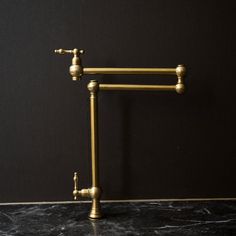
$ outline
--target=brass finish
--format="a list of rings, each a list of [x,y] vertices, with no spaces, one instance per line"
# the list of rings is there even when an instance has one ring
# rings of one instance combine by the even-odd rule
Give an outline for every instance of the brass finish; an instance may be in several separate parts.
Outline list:
[[[55,50],[55,53],[62,54],[62,55],[65,54],[73,54],[78,56],[79,54],[83,54],[84,52],[84,50],[79,50],[75,48],[75,49],[72,50],[58,49]]]
[[[184,66],[183,65],[179,65],[175,68],[111,68],[107,67],[101,68],[83,68],[81,63],[80,54],[84,54],[84,50],[79,50],[75,48],[75,49],[71,50],[59,49],[55,50],[55,53],[62,54],[73,54],[74,56],[72,59],[72,64],[70,67],[69,71],[72,77],[72,80],[77,81],[75,80],[80,80],[82,76],[88,74],[92,75],[97,74],[137,74],[142,74],[149,75],[153,74],[160,75],[177,75],[178,79],[178,84],[182,84],[178,86],[177,87],[176,91],[179,93],[183,93],[184,89],[183,83],[183,78],[185,74],[186,70]]]
[[[91,190],[92,204],[92,208],[89,217],[93,219],[101,218],[102,216],[100,202],[101,190],[99,186],[98,157],[98,148],[97,143],[98,145],[97,138],[98,140],[97,112],[97,93],[99,86],[98,87],[98,82],[94,80],[92,80],[88,85],[88,89],[90,92],[90,112],[91,134],[91,151],[92,173],[92,186]]]
[[[145,85],[127,84],[99,84],[99,89],[102,90],[136,90],[153,91],[174,91],[176,90],[176,86],[174,85]]]
[[[185,89],[184,82],[183,80],[186,73],[186,67],[185,69],[184,65],[178,65],[176,69],[176,73],[178,80],[176,87],[176,92],[180,94],[184,93]]]
[[[94,80],[92,80],[88,85],[88,89],[90,92],[90,111],[91,133],[91,152],[92,174],[92,186],[91,188],[78,190],[78,175],[75,171],[74,178],[74,192],[73,190],[74,199],[77,200],[78,196],[83,197],[87,197],[92,199],[92,207],[89,216],[89,218],[93,219],[97,219],[102,217],[100,202],[101,193],[101,189],[99,186],[98,160],[97,131],[97,93],[99,86],[98,87],[98,82]]]
[[[98,157],[97,136],[97,91],[99,87],[98,86],[98,82],[94,80],[92,80],[88,85],[88,89],[90,92],[90,113],[91,133],[91,148],[92,168],[92,185],[93,187],[97,187],[98,185],[98,167],[97,169],[98,164],[97,155]]]
[[[174,85],[153,85],[123,84],[100,84],[95,80],[90,81],[87,87],[90,93],[90,114],[91,136],[91,150],[92,180],[92,184],[91,188],[78,190],[78,175],[76,171],[74,174],[74,190],[73,192],[74,200],[77,200],[79,196],[82,197],[87,197],[92,199],[92,207],[88,218],[94,219],[98,219],[102,217],[100,201],[101,195],[101,189],[99,185],[99,177],[98,154],[98,136],[97,113],[97,94],[99,90],[133,90],[156,91],[175,91],[180,94],[184,93],[185,88],[184,83],[184,77],[186,73],[186,69],[183,65],[179,65],[175,68],[105,68],[83,68],[81,63],[80,54],[84,54],[84,50],[80,50],[76,49],[71,50],[67,50],[61,49],[55,50],[55,53],[64,54],[68,53],[73,54],[72,63],[69,70],[73,80],[79,80],[83,75],[96,74],[143,74],[148,75],[152,74],[165,75],[177,75],[177,83]]]
[[[62,54],[60,55],[67,54],[72,54],[74,55],[72,59],[72,64],[69,69],[69,71],[72,77],[72,80],[77,81],[75,80],[80,80],[81,77],[83,73],[83,69],[81,64],[81,60],[79,56],[79,55],[84,53],[84,50],[79,50],[75,48],[76,49],[71,50],[59,49],[55,50],[55,53]]]
[[[83,68],[83,74],[93,74],[91,75],[98,74],[138,74],[151,74],[168,75],[175,75],[176,73],[176,69],[174,68]]]
[[[73,192],[74,200],[77,200],[78,194],[79,196],[78,185],[78,176],[77,172],[74,172],[74,179],[73,177],[74,183],[74,191]]]

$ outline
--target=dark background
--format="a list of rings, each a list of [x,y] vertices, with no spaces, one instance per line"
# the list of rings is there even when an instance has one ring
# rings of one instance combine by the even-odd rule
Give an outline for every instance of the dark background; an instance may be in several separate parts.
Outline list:
[[[73,171],[78,170],[80,174],[80,187],[89,187],[91,179],[90,175],[89,96],[86,86],[90,78],[115,83],[143,83],[152,84],[177,82],[174,77],[152,76],[84,76],[82,82],[73,82],[68,73],[68,68],[71,62],[71,56],[60,56],[53,53],[54,48],[72,48],[76,47],[86,50],[82,60],[85,67],[175,67],[179,64],[186,64],[188,71],[186,79],[187,91],[183,96],[170,92],[100,92],[99,97],[100,163],[101,185],[104,191],[103,199],[236,197],[235,178],[236,151],[235,146],[235,100],[235,25],[233,1],[210,1],[130,0],[106,0],[46,0],[42,1],[30,0],[0,0],[0,11],[0,194],[0,202],[71,200]]]

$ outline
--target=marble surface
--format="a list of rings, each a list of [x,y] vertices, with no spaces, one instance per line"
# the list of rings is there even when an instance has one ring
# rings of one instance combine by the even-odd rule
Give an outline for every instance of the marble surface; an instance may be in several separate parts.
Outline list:
[[[90,203],[70,204],[52,204],[12,205],[0,205],[0,236],[31,236],[35,235],[40,236],[65,236],[94,235],[114,236],[119,235],[158,235],[167,236],[171,235],[178,236],[184,236],[188,235],[195,236],[223,236],[236,236],[236,201],[180,202],[163,202],[154,201],[150,202],[108,203],[102,203],[102,208],[104,215],[103,219],[95,221],[91,221],[87,217],[90,207]]]

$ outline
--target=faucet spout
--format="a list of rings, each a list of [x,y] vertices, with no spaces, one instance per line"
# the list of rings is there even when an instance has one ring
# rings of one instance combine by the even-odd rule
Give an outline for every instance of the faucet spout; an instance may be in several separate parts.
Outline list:
[[[79,50],[76,48],[75,48],[72,50],[58,49],[54,50],[54,52],[62,55],[67,54],[73,54],[72,63],[69,69],[70,75],[72,76],[72,80],[77,81],[75,80],[80,80],[81,77],[83,73],[83,69],[81,63],[80,54],[83,54],[84,52],[84,50]]]

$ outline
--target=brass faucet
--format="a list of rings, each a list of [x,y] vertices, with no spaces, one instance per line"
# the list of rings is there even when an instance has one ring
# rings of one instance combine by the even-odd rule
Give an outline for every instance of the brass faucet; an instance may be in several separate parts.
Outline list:
[[[73,192],[74,200],[76,200],[80,197],[87,197],[92,199],[92,207],[88,218],[94,219],[98,219],[102,217],[100,201],[102,191],[99,184],[99,177],[98,154],[98,143],[97,110],[97,94],[99,90],[135,90],[158,91],[175,91],[180,94],[184,93],[185,88],[184,83],[184,77],[186,73],[186,69],[184,65],[179,65],[175,68],[105,68],[84,68],[81,63],[80,54],[84,54],[84,50],[80,50],[76,49],[71,50],[67,50],[61,49],[55,50],[55,53],[64,54],[68,53],[73,55],[72,61],[72,65],[70,66],[69,71],[74,81],[79,80],[85,74],[144,74],[173,75],[177,76],[177,83],[174,85],[153,85],[121,84],[100,84],[95,80],[91,80],[88,84],[88,89],[90,93],[90,114],[91,136],[91,148],[92,182],[92,188],[78,190],[78,174],[76,171],[74,174],[74,190]]]

